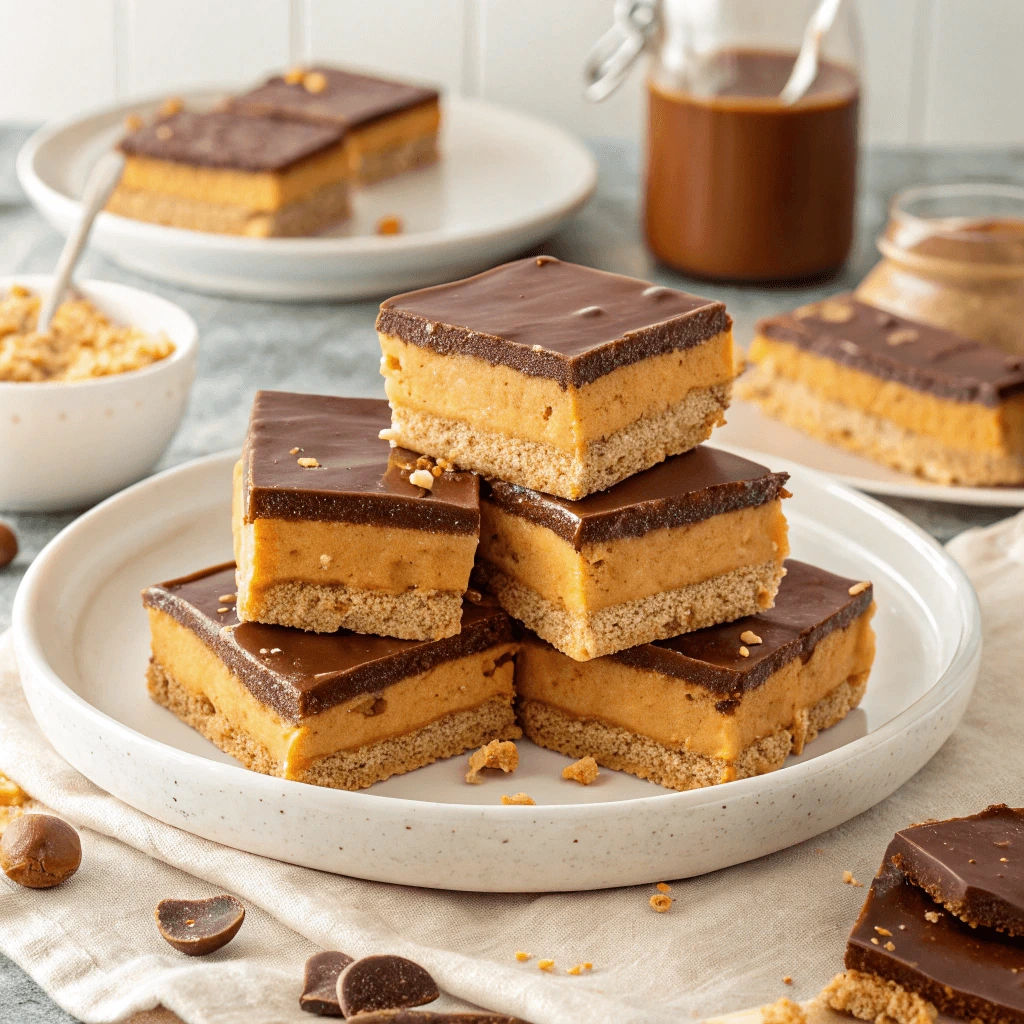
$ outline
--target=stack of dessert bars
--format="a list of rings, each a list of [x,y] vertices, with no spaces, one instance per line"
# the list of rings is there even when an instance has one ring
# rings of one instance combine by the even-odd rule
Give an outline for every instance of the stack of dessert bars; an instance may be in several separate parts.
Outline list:
[[[465,280],[397,296],[382,303],[377,322],[388,401],[258,392],[235,482],[233,513],[235,562],[145,590],[154,643],[148,683],[153,697],[252,769],[321,785],[356,789],[483,744],[524,734],[537,744],[682,790],[771,771],[859,703],[874,654],[872,587],[787,558],[786,475],[702,443],[723,420],[735,372],[731,320],[722,303],[542,256],[522,259]]]

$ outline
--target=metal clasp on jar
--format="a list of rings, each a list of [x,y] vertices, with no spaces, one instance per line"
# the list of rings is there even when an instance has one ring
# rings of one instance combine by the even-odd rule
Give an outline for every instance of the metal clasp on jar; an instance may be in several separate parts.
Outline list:
[[[584,68],[584,97],[593,102],[599,102],[611,94],[623,81],[632,65],[644,50],[658,23],[658,0],[616,0],[614,7],[614,23],[593,47]]]

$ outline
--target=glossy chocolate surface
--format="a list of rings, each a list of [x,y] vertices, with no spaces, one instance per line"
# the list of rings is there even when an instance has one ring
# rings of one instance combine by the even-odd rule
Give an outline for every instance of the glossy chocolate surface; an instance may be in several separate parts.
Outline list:
[[[845,958],[847,968],[876,974],[899,984],[931,1001],[939,1010],[966,1020],[977,1018],[986,1022],[1024,1022],[1024,943],[983,928],[972,929],[936,904],[924,891],[910,883],[891,862],[894,847],[890,846],[848,941]],[[933,922],[925,917],[926,912],[937,916]]]
[[[409,482],[410,472],[416,468],[417,455],[379,438],[380,431],[390,426],[390,408],[385,400],[334,397],[259,390],[255,396],[243,456],[244,517],[247,523],[261,517],[304,520],[339,521],[447,533],[477,533],[479,529],[479,479],[471,472],[447,472],[433,478],[433,489],[427,490]],[[317,468],[303,468],[296,460],[311,457],[320,462]]]
[[[490,481],[483,484],[483,497],[510,514],[519,516],[553,531],[579,550],[585,544],[643,535],[655,529],[683,526],[731,511],[762,505],[779,497],[788,473],[773,473],[762,466],[718,449],[702,445],[684,454],[677,455],[610,488],[578,500],[563,499],[501,481]]]
[[[126,135],[119,147],[124,154],[197,166],[253,172],[280,172],[340,142],[344,132],[336,127],[242,116],[223,112],[200,113],[184,111],[169,117],[160,119]]]
[[[480,357],[495,365],[505,365],[527,375],[555,379],[562,388],[579,387],[619,368],[659,354],[693,347],[732,327],[723,304],[643,281],[541,256],[517,260],[464,280],[407,293],[384,301],[377,319],[377,331],[443,354],[466,354]]]
[[[394,80],[365,75],[322,66],[307,68],[307,73],[321,74],[326,81],[326,88],[319,92],[311,92],[300,82],[290,84],[281,76],[275,76],[251,91],[231,100],[231,109],[242,113],[269,117],[290,118],[311,122],[346,127],[357,127],[410,108],[439,100],[439,91]]]
[[[851,597],[849,590],[857,581],[844,578],[803,562],[790,559],[785,562],[786,571],[772,609],[728,623],[631,648],[608,656],[631,666],[672,675],[735,699],[763,684],[776,671],[797,657],[808,660],[818,643],[833,632],[844,628],[868,610],[874,597],[872,586]],[[740,635],[749,630],[761,638],[762,644],[745,644]],[[743,645],[750,653],[745,658],[738,652]]]
[[[464,602],[461,634],[435,641],[413,641],[345,631],[323,634],[252,622],[239,623],[233,607],[218,615],[217,608],[225,606],[220,597],[235,590],[234,563],[229,563],[145,589],[142,604],[166,613],[205,642],[261,704],[267,704],[287,720],[296,723],[361,694],[378,693],[394,683],[442,664],[511,641],[511,621],[496,604]]]
[[[758,322],[758,333],[770,339],[787,342],[812,353],[893,382],[949,400],[995,406],[1012,395],[1024,392],[1024,358],[1009,356],[995,348],[954,333],[894,315],[844,295]]]
[[[897,866],[916,885],[925,889],[932,898],[944,904],[964,920],[1017,935],[1024,935],[1024,809],[995,804],[975,815],[912,826],[897,833],[889,849]]]

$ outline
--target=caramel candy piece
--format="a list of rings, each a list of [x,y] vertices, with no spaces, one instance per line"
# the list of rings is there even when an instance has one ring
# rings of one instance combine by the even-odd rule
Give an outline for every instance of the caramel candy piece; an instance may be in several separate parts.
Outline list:
[[[436,983],[424,968],[410,960],[392,955],[373,955],[358,960],[346,967],[338,978],[337,987],[338,1001],[344,1016],[349,1017],[373,1011],[414,1007],[434,1001],[440,994]]]
[[[22,886],[41,889],[54,887],[73,875],[80,865],[82,854],[80,839],[75,829],[60,818],[48,814],[29,813],[18,817],[7,826],[0,838],[0,867],[8,877]]]
[[[336,992],[339,974],[355,959],[340,951],[326,951],[314,955],[308,959],[305,965],[303,991],[300,997],[300,1009],[316,1015],[331,1017],[343,1017]]]
[[[232,896],[226,894],[205,899],[195,900],[163,899],[156,907],[155,914],[158,930],[166,942],[177,950],[189,956],[204,956],[221,948],[233,939],[244,921],[245,909],[241,902]]]

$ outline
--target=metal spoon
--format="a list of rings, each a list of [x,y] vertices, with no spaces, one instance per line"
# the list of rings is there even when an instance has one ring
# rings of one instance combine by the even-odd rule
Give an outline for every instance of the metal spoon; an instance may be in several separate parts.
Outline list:
[[[78,222],[70,233],[63,247],[56,266],[52,288],[42,304],[37,321],[36,332],[43,335],[48,332],[53,316],[67,292],[73,272],[84,249],[95,218],[105,205],[121,177],[124,167],[124,157],[119,151],[113,150],[100,157],[89,174],[83,193],[81,214]]]
[[[842,0],[821,0],[805,28],[801,47],[789,78],[779,96],[783,105],[790,106],[799,101],[811,86],[817,76],[819,65],[819,54],[822,39],[831,27],[838,13]]]

